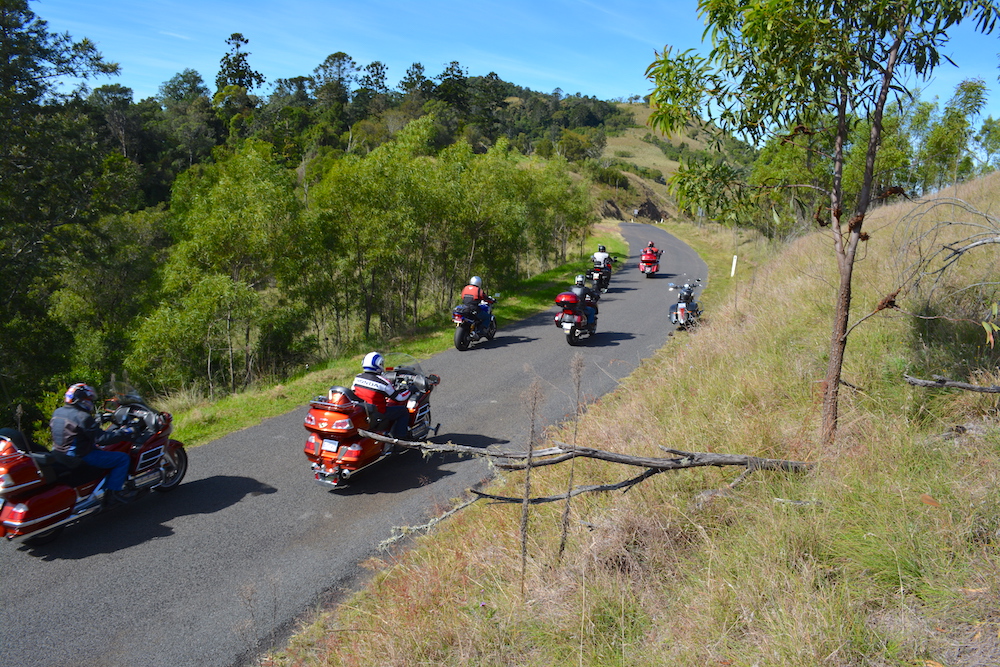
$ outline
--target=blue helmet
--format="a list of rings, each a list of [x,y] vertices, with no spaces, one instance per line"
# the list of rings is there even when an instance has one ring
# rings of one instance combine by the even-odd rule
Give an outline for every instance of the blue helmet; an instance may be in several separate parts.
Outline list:
[[[382,355],[377,352],[370,352],[364,358],[362,366],[363,370],[376,373],[382,373],[384,370],[384,360]]]
[[[70,386],[63,397],[66,404],[75,405],[88,412],[93,412],[95,402],[97,398],[96,391],[90,386],[84,383],[77,383]]]

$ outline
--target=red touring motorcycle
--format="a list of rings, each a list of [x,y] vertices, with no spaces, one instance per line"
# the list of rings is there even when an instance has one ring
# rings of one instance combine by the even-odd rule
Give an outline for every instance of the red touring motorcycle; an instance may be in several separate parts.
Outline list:
[[[639,266],[640,271],[645,274],[646,278],[652,278],[659,270],[659,253],[650,249],[647,247],[641,252]]]
[[[0,534],[8,539],[25,538],[29,543],[40,544],[55,539],[65,526],[104,509],[104,479],[108,471],[30,443],[20,432],[13,429],[0,429]],[[132,435],[114,444],[106,445],[104,449],[126,452],[131,458],[128,479],[119,495],[131,501],[151,490],[167,492],[177,488],[187,471],[188,460],[183,443],[169,438],[172,430],[172,414],[151,409],[133,388],[119,382],[103,390],[110,397],[104,401],[99,420],[118,427],[129,426],[134,430]]]
[[[568,344],[574,346],[579,345],[583,339],[596,335],[596,313],[593,326],[588,326],[584,306],[589,304],[581,302],[578,296],[570,291],[557,294],[555,302],[561,309],[554,317],[554,323],[564,331]],[[589,305],[596,307],[596,303],[590,301]]]
[[[342,386],[335,386],[330,388],[327,396],[317,396],[311,403],[303,425],[309,433],[304,448],[317,482],[329,488],[344,488],[348,479],[391,455],[395,447],[358,434],[358,429],[370,430],[368,412],[371,406],[361,400],[349,389]],[[440,424],[432,428],[429,398],[433,388],[442,381],[438,375],[425,374],[416,359],[409,355],[396,353],[385,356],[386,371],[382,375],[398,389],[409,389],[410,396],[406,404],[409,415],[409,440],[418,441],[438,432]]]

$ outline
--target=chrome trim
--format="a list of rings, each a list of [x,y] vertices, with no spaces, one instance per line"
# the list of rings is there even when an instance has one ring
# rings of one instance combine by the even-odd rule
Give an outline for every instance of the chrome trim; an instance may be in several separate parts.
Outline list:
[[[65,508],[63,509],[45,516],[30,521],[16,522],[8,520],[3,521],[3,525],[17,529],[29,526],[31,526],[44,521],[56,516],[66,511],[68,511]],[[72,516],[72,509],[69,509],[70,512]]]
[[[8,494],[22,488],[33,486],[43,482],[44,481],[40,478],[33,481],[14,486],[8,487],[4,487],[0,486],[0,497],[4,497]]]
[[[80,513],[75,513],[42,529],[46,531],[75,522],[80,519],[94,513],[100,511],[102,507],[99,501],[98,503],[78,512]],[[13,541],[32,537],[38,531],[34,531],[29,533],[21,535],[8,535],[8,540]],[[4,522],[5,525],[10,525],[9,522]]]

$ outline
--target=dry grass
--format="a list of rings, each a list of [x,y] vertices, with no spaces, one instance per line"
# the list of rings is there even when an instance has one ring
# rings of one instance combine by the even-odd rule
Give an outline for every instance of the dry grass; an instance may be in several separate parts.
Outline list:
[[[1000,357],[961,323],[938,322],[932,330],[915,318],[890,309],[868,320],[850,335],[844,376],[856,389],[844,389],[838,447],[825,452],[814,445],[819,418],[819,383],[825,371],[835,274],[827,235],[808,236],[777,250],[724,232],[671,226],[710,258],[712,280],[707,321],[697,331],[680,334],[578,421],[552,437],[576,441],[637,455],[663,455],[659,446],[815,461],[816,469],[807,475],[757,472],[732,489],[738,470],[698,469],[658,475],[625,494],[577,497],[572,503],[567,546],[560,558],[562,504],[532,508],[523,596],[519,512],[514,506],[474,505],[442,525],[411,550],[373,565],[379,570],[373,584],[338,609],[322,614],[266,665],[778,665],[784,666],[983,665],[1000,663],[998,549],[1000,542],[1000,446],[996,397],[910,388],[901,374],[931,375],[941,367],[979,369],[954,379],[998,383]],[[852,321],[867,315],[898,283],[902,248],[891,240],[914,204],[904,203],[879,209],[867,222],[872,235],[859,262]],[[633,474],[605,463],[577,461],[574,473],[577,484],[617,481]],[[538,496],[564,491],[568,466],[536,470],[531,487]],[[979,193],[965,185],[962,192],[984,209],[997,208],[995,178]],[[495,481],[495,492],[515,496],[524,486],[524,476],[513,474]],[[727,279],[732,246],[740,248],[742,271],[731,285]],[[924,293],[899,300],[907,313],[928,307]],[[978,276],[983,259],[964,267],[956,283]],[[995,271],[1000,252],[982,256]]]

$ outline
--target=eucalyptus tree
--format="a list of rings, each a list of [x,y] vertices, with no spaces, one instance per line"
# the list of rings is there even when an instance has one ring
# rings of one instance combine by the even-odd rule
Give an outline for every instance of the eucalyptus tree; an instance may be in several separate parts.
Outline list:
[[[722,132],[745,135],[756,143],[782,132],[791,143],[815,132],[829,132],[832,147],[828,205],[815,213],[818,221],[830,230],[839,275],[826,376],[824,382],[820,442],[826,446],[834,444],[838,422],[839,392],[849,324],[853,270],[859,243],[869,238],[863,226],[871,202],[880,195],[873,190],[885,110],[893,94],[906,93],[910,77],[927,78],[940,63],[950,27],[971,20],[980,32],[992,32],[998,15],[997,3],[985,0],[871,0],[864,2],[840,0],[801,0],[787,3],[768,0],[699,0],[699,9],[712,42],[712,51],[706,58],[692,51],[677,52],[667,47],[646,70],[653,83],[651,124],[665,132],[683,131],[686,123],[709,121]],[[866,119],[871,133],[860,141],[865,145],[864,169],[851,211],[846,208],[844,170],[853,119]],[[684,197],[720,187],[711,170],[690,166],[679,171],[674,182]],[[745,203],[753,191],[734,191],[730,211]],[[833,118],[831,126],[820,125],[824,117]]]
[[[986,118],[974,138],[976,146],[982,155],[980,170],[984,173],[1000,168],[1000,119],[994,119],[991,115]]]
[[[164,267],[164,297],[157,309],[140,325],[129,363],[139,373],[156,369],[172,382],[203,378],[213,387],[221,380],[233,392],[255,378],[261,363],[268,365],[268,360],[260,358],[261,322],[266,319],[281,302],[267,295],[285,290],[298,279],[306,250],[313,244],[300,214],[301,206],[294,192],[294,173],[277,165],[269,144],[249,140],[226,160],[184,173],[175,184],[172,211],[177,240]],[[185,313],[177,325],[178,312]]]
[[[78,96],[59,95],[56,86],[64,81],[118,73],[118,65],[105,61],[92,42],[86,39],[75,41],[68,33],[55,33],[28,8],[27,0],[4,0],[0,5],[0,176],[0,313],[0,391],[9,408],[26,399],[27,404],[60,367],[67,342],[64,329],[48,317],[48,283],[58,268],[57,258],[66,250],[64,230],[92,221],[91,185],[100,171],[104,156],[97,148],[97,142]]]

